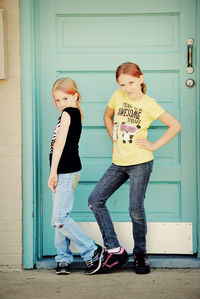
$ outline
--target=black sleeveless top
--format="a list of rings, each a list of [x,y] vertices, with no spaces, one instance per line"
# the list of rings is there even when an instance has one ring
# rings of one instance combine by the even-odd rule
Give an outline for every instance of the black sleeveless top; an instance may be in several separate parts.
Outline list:
[[[68,107],[63,110],[63,112],[65,111],[70,115],[71,119],[71,120],[66,140],[60,160],[58,166],[57,174],[64,173],[70,173],[75,172],[81,170],[81,163],[79,155],[79,141],[82,129],[81,118],[80,112],[78,108]],[[54,134],[52,139],[51,141],[50,154],[49,152],[50,166],[51,166],[53,150],[54,144],[56,140],[57,133],[60,127],[61,115],[58,119],[58,120],[57,124],[54,130]]]

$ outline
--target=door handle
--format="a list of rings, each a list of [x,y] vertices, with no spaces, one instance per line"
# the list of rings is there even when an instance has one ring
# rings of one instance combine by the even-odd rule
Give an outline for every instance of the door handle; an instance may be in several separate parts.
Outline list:
[[[194,69],[192,65],[192,53],[194,40],[190,38],[191,39],[187,39],[186,41],[187,47],[187,60],[188,58],[186,72],[190,74],[194,72]]]

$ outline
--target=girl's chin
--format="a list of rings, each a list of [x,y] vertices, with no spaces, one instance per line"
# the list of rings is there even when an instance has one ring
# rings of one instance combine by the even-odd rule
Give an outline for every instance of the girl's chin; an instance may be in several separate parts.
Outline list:
[[[135,96],[135,94],[133,93],[131,93],[126,95],[130,98],[134,98]]]
[[[61,112],[62,111],[67,108],[69,107],[67,106],[63,108],[62,108]]]

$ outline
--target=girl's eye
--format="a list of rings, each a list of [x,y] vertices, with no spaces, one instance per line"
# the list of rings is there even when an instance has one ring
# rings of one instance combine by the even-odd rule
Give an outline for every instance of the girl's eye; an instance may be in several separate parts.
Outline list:
[[[68,98],[64,98],[64,100],[68,100]]]

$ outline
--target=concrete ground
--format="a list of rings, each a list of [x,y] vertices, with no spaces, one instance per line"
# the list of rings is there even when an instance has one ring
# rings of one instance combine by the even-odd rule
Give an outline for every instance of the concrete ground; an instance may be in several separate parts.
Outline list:
[[[84,275],[84,269],[72,269],[73,272],[69,275],[59,276],[55,275],[55,270],[0,270],[0,299],[36,299],[45,298],[52,299],[56,298],[79,299],[88,299],[92,298],[97,299],[146,299],[180,299],[195,299],[200,298],[200,269],[152,269],[150,274],[146,275],[136,275],[132,269],[123,269],[118,272],[110,274],[99,274],[90,276]]]

